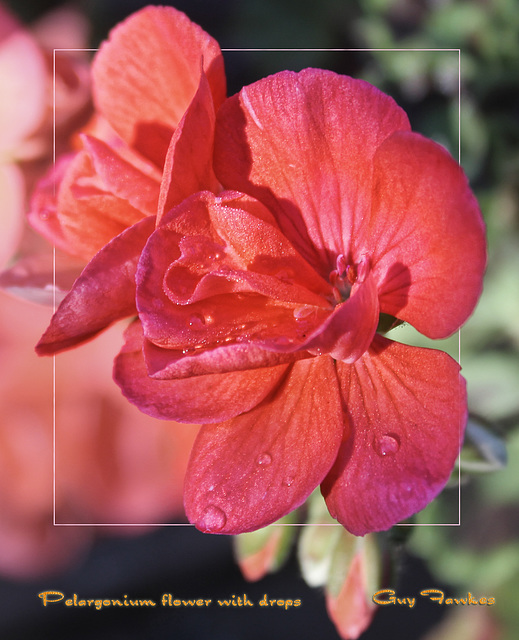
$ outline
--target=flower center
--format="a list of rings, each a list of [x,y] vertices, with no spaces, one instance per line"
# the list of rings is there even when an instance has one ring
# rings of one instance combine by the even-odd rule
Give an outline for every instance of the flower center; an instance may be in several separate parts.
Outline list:
[[[350,264],[342,253],[337,257],[336,264],[336,268],[330,272],[329,279],[332,286],[332,291],[335,304],[343,302],[349,298],[353,284],[363,282],[366,277],[368,270],[368,258],[362,257],[358,264]]]

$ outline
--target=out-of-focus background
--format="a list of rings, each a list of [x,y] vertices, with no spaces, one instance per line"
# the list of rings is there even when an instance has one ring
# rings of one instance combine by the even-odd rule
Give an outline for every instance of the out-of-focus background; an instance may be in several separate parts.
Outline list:
[[[461,526],[399,529],[406,542],[401,551],[397,595],[415,597],[422,589],[437,588],[452,596],[495,597],[495,606],[450,606],[421,602],[412,609],[401,606],[381,607],[364,639],[408,637],[424,639],[515,639],[519,622],[519,317],[519,15],[517,0],[218,0],[181,0],[172,3],[217,39],[224,51],[230,95],[256,79],[285,68],[323,67],[367,80],[393,96],[409,115],[413,128],[445,145],[461,162],[479,200],[488,229],[489,261],[483,296],[475,313],[461,333],[440,345],[460,361],[468,384],[471,421],[461,472]],[[196,427],[172,425],[147,419],[125,403],[110,379],[111,361],[121,342],[119,326],[82,350],[56,358],[56,389],[52,387],[52,360],[38,360],[32,349],[49,320],[50,307],[13,298],[14,290],[0,294],[0,637],[155,638],[250,640],[263,637],[338,638],[325,610],[323,591],[306,587],[293,554],[281,570],[256,583],[246,583],[233,559],[232,539],[201,534],[189,526],[148,527],[92,526],[88,524],[182,523],[181,480]],[[25,209],[27,193],[52,157],[51,123],[35,135],[16,120],[35,117],[30,108],[50,89],[27,77],[25,109],[8,111],[6,98],[23,84],[9,63],[15,51],[1,49],[11,22],[0,13],[0,186],[0,258],[3,269],[25,252],[50,265],[50,250],[12,212]],[[147,3],[136,0],[93,0],[73,3],[14,1],[3,3],[15,14],[48,57],[31,61],[35,78],[48,77],[53,48],[95,48],[115,24]],[[55,605],[43,608],[38,592],[58,590],[70,597],[159,598],[165,592],[181,598],[226,598],[246,594],[255,603],[263,597],[302,599],[303,606],[287,611],[234,608],[83,611]],[[88,110],[88,91],[82,92],[82,69],[91,53],[75,58],[72,75],[62,68],[57,86],[66,108],[59,123],[65,138]],[[458,522],[458,474],[450,487],[417,519],[417,523]],[[79,526],[53,526],[53,390],[56,395],[56,521]],[[80,11],[79,16],[50,20],[48,12],[65,7]],[[394,338],[420,344],[418,336],[398,328]],[[71,275],[79,265],[69,264]]]

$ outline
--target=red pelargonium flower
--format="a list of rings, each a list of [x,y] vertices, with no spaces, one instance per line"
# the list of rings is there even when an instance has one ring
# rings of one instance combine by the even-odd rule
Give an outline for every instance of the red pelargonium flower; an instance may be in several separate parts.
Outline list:
[[[456,331],[472,312],[480,293],[486,256],[483,222],[462,170],[442,147],[410,131],[407,117],[394,101],[367,83],[321,70],[282,72],[247,87],[219,107],[204,73],[168,148],[161,182],[157,216],[142,217],[97,252],[62,304],[38,346],[39,353],[54,353],[90,338],[114,320],[138,312],[115,364],[114,376],[127,398],[154,417],[204,424],[195,442],[185,482],[185,512],[201,531],[236,534],[265,526],[302,504],[316,486],[321,485],[331,514],[355,535],[387,528],[424,507],[445,485],[461,445],[466,414],[465,385],[456,362],[442,352],[403,346],[376,333],[381,313],[406,321],[431,338],[445,337]],[[129,188],[135,186],[116,162],[95,165],[96,175]],[[104,152],[95,142],[94,157],[102,160]]]
[[[299,73],[283,72],[245,88],[221,107],[216,122],[214,165],[224,193],[198,192],[164,215],[141,253],[137,274],[137,303],[140,321],[127,332],[127,344],[116,361],[115,376],[128,398],[153,416],[206,423],[195,442],[185,483],[187,517],[205,532],[237,533],[264,526],[299,506],[320,483],[331,514],[356,535],[387,528],[424,507],[444,487],[460,449],[466,414],[465,385],[456,362],[443,352],[409,347],[386,339],[376,332],[381,312],[406,321],[431,338],[450,336],[468,318],[480,293],[486,256],[483,223],[462,171],[442,147],[410,131],[406,114],[388,97],[366,83],[324,71],[308,70]]]

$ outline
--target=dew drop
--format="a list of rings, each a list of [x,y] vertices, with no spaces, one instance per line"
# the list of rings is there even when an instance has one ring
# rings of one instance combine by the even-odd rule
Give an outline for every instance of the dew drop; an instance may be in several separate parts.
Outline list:
[[[288,477],[284,479],[282,484],[287,487],[289,487],[293,484],[294,480],[295,479],[291,476]]]
[[[205,510],[201,518],[197,524],[197,528],[204,532],[211,533],[215,533],[222,530],[225,527],[227,520],[225,513],[218,507],[211,503]]]
[[[206,323],[205,317],[202,314],[196,313],[190,316],[187,321],[188,326],[192,328],[199,328],[203,327]]]
[[[261,453],[258,457],[256,461],[258,465],[267,466],[271,464],[272,460],[272,458],[270,454],[266,453]]]
[[[303,306],[294,309],[293,314],[296,319],[297,320],[301,320],[308,317],[309,316],[314,312],[314,308],[310,306]]]
[[[390,456],[396,454],[400,448],[400,439],[398,435],[389,433],[379,437],[376,437],[373,442],[373,447],[377,454],[382,457],[386,456]]]

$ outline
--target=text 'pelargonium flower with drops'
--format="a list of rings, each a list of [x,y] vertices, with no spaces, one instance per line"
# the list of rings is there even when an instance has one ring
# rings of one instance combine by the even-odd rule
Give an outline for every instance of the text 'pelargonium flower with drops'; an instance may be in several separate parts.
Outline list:
[[[159,418],[203,424],[193,448],[185,481],[184,498],[187,516],[202,531],[233,534],[261,528],[300,506],[319,484],[331,515],[354,534],[384,530],[424,508],[445,486],[461,447],[467,410],[465,384],[456,362],[442,351],[407,346],[388,339],[378,331],[381,315],[409,323],[429,338],[444,338],[457,331],[470,315],[480,294],[486,259],[484,224],[462,169],[441,146],[411,131],[407,116],[392,99],[368,83],[323,70],[285,71],[253,83],[220,104],[199,66],[198,88],[172,137],[162,173],[157,213],[130,225],[96,254],[58,309],[37,350],[48,354],[77,345],[120,317],[138,315],[126,331],[126,342],[115,362],[114,377],[128,399],[146,413]],[[126,64],[105,88],[123,101],[132,76],[144,92],[147,67],[129,52],[144,50],[132,41],[140,32],[128,27],[158,8],[149,8],[118,28],[117,37],[98,54],[97,69],[106,68],[124,46]],[[88,142],[104,178],[117,182],[117,164],[103,163],[101,149]],[[113,116],[146,120],[134,98],[132,112]],[[157,42],[174,51],[175,41],[162,39],[157,21]],[[161,20],[176,20],[179,12],[165,11]],[[155,118],[167,112],[167,92]]]

